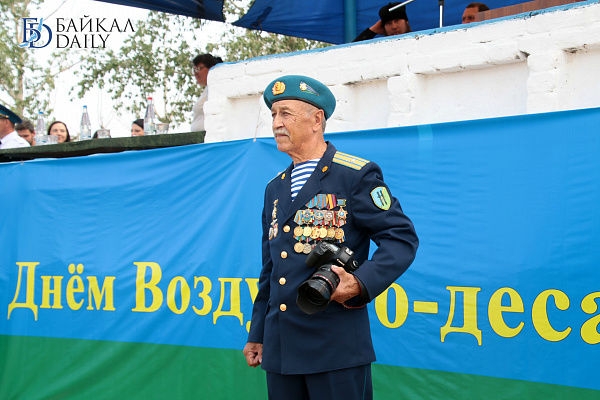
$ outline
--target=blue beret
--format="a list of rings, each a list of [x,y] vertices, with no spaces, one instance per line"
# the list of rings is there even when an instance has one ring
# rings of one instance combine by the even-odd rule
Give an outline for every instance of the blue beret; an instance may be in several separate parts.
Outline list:
[[[17,115],[13,112],[4,106],[0,104],[0,118],[6,118],[10,120],[13,124],[21,123],[22,119]]]
[[[287,75],[278,78],[271,82],[264,91],[263,97],[266,104],[270,109],[274,103],[280,100],[299,100],[310,104],[324,111],[325,118],[327,119],[333,114],[336,104],[336,100],[333,94],[326,85],[310,77],[297,75]]]

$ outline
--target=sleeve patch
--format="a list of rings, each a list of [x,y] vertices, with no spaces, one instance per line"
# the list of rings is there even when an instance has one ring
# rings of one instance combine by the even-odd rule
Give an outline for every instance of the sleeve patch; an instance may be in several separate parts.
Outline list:
[[[332,161],[336,163],[353,169],[358,170],[362,169],[369,161],[362,158],[351,155],[341,152],[337,151],[334,156]]]
[[[380,186],[372,190],[370,194],[374,204],[379,208],[383,210],[388,210],[391,205],[391,198],[388,191],[386,187]]]

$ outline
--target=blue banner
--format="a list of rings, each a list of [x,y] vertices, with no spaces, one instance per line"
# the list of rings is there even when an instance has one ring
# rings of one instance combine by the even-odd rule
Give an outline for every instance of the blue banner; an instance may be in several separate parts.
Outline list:
[[[600,135],[600,108],[576,111],[326,135],[339,150],[378,162],[391,189],[414,224],[421,243],[415,262],[403,276],[369,306],[378,363],[390,365],[532,381],[600,390],[595,366],[600,358],[600,269],[600,212]],[[181,345],[240,350],[244,345],[260,268],[260,221],[265,183],[290,163],[288,156],[277,151],[273,139],[258,139],[62,159],[46,159],[0,164],[1,201],[0,335],[30,336]]]

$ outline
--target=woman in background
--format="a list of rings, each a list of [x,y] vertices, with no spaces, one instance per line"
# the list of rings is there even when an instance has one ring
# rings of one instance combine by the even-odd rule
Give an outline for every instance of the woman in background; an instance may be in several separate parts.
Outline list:
[[[54,121],[48,128],[47,134],[56,136],[58,139],[58,143],[63,143],[71,141],[69,131],[65,123],[60,121]]]
[[[131,130],[131,136],[144,136],[144,120],[142,119],[137,119],[132,123]]]
[[[193,113],[193,117],[191,125],[191,132],[205,131],[204,124],[204,114],[203,107],[208,97],[207,82],[208,71],[215,65],[224,61],[220,57],[216,57],[210,54],[200,54],[193,59],[193,72],[197,83],[204,88],[202,93],[193,107],[192,111]]]

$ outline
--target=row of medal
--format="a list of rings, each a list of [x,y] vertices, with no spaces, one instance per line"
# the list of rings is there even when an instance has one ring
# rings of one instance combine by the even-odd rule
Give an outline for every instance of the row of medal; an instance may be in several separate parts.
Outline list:
[[[319,240],[324,240],[335,241],[339,243],[343,242],[345,237],[344,231],[341,227],[346,224],[347,213],[342,206],[336,211],[329,209],[324,210],[308,208],[303,210],[298,210],[295,216],[294,221],[299,225],[294,228],[293,234],[297,242],[294,246],[294,252],[308,254]]]
[[[318,240],[330,240],[334,239],[340,242],[344,242],[344,230],[340,227],[298,226],[294,228],[294,235],[297,241],[294,246],[294,251],[297,253],[309,254]]]

